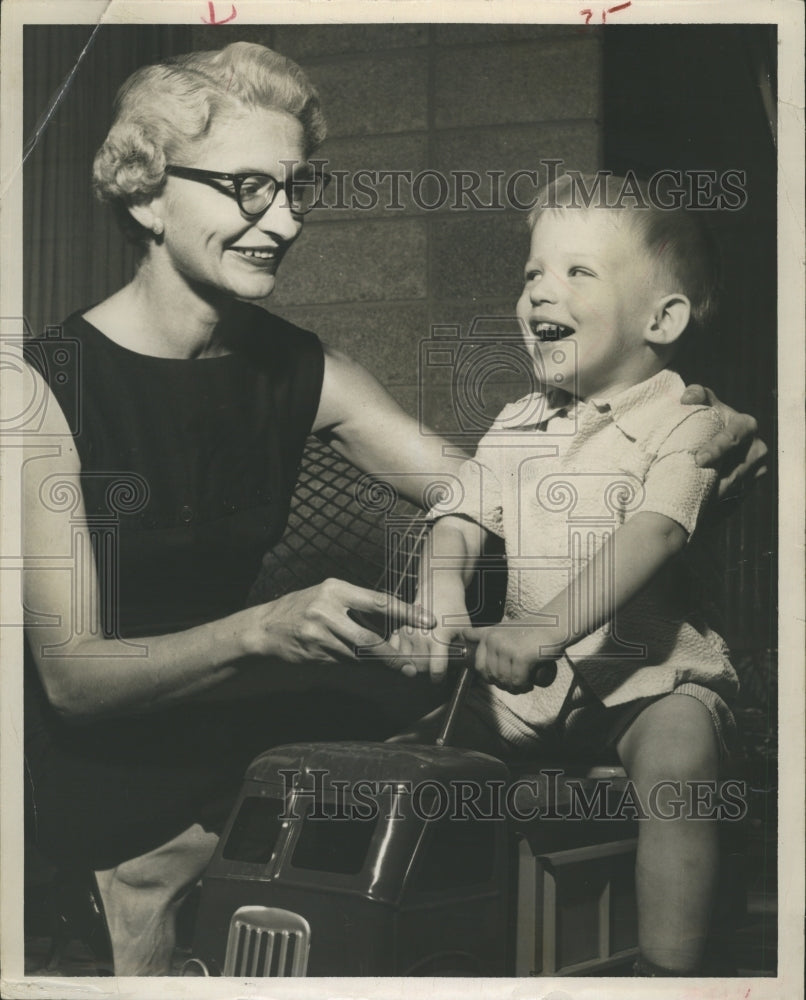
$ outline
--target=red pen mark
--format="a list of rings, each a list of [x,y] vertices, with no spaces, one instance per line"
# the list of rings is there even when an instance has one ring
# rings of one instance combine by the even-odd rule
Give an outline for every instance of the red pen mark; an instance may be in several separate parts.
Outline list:
[[[227,23],[235,19],[237,15],[236,7],[233,3],[231,6],[231,14],[227,17],[221,20],[216,20],[214,4],[211,0],[207,3],[210,18],[209,20],[203,17],[200,19],[205,23],[212,25],[218,25]]]
[[[605,21],[605,17],[606,13],[614,13],[625,9],[631,5],[632,0],[626,0],[628,1],[611,8],[607,9],[602,15],[603,22]]]
[[[615,6],[614,7],[601,10],[601,20],[602,24],[606,24],[606,18],[607,14],[617,12],[625,9],[631,5],[632,0],[627,0],[623,3]],[[580,15],[585,16],[585,25],[589,24],[593,16],[593,11],[590,7],[579,11]]]

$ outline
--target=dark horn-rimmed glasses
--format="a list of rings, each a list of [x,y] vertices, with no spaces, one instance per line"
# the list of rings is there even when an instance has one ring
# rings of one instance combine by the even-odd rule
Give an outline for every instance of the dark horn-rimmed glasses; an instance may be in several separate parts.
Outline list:
[[[210,185],[222,193],[235,198],[242,213],[249,218],[257,218],[264,214],[273,203],[280,189],[285,193],[291,212],[298,215],[305,215],[320,203],[323,193],[331,179],[331,174],[318,169],[311,173],[296,173],[283,182],[268,174],[254,173],[228,173],[170,164],[165,167],[166,174]]]

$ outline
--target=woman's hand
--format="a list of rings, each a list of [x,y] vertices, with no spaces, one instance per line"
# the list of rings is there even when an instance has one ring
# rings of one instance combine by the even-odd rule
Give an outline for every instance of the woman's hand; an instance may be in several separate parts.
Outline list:
[[[719,400],[712,390],[696,384],[687,387],[681,399],[682,403],[715,406],[723,421],[725,427],[719,432],[697,452],[695,458],[698,465],[717,468],[720,475],[718,486],[718,498],[722,500],[737,495],[748,482],[761,477],[767,472],[765,460],[768,452],[767,445],[759,438],[757,421],[751,415],[739,413]]]
[[[404,662],[399,668],[407,676],[428,672],[433,683],[438,684],[445,680],[450,664],[460,656],[461,642],[455,638],[465,628],[470,628],[471,622],[464,608],[449,616],[451,625],[438,625],[433,628],[401,628],[394,633],[390,641],[397,649]],[[437,621],[444,621],[448,616],[444,614],[436,614]]]
[[[245,655],[267,657],[287,663],[324,662],[347,662],[359,659],[359,649],[365,658],[377,659],[396,669],[413,666],[410,659],[382,637],[401,627],[429,628],[435,621],[421,609],[384,593],[361,588],[337,579],[329,579],[316,586],[289,594],[274,601],[242,611],[247,623],[242,635]]]

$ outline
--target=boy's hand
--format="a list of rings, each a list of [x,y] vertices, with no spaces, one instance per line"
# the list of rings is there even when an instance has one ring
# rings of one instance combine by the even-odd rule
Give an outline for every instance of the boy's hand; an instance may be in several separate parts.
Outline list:
[[[681,399],[682,403],[714,406],[723,420],[724,428],[719,432],[697,452],[695,458],[698,465],[718,468],[720,475],[718,486],[718,499],[723,500],[739,494],[742,487],[765,474],[767,469],[765,460],[768,452],[767,445],[757,436],[758,426],[753,416],[739,413],[719,400],[711,389],[698,385],[692,385],[687,387]]]
[[[504,624],[491,627],[463,629],[457,641],[477,645],[475,652],[475,669],[486,680],[513,692],[523,692],[535,686],[548,687],[553,681],[557,673],[556,663],[550,658],[552,654],[559,655],[562,651],[560,646],[555,650],[550,647],[545,623],[530,622],[525,624]]]

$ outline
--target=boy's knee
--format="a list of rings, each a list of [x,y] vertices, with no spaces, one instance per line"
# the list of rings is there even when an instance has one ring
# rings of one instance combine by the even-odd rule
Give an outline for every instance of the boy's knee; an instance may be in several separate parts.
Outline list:
[[[688,695],[669,695],[648,707],[638,718],[634,733],[627,733],[629,758],[625,763],[632,778],[641,784],[664,782],[685,782],[717,779],[719,769],[719,745],[710,712],[702,702]]]

